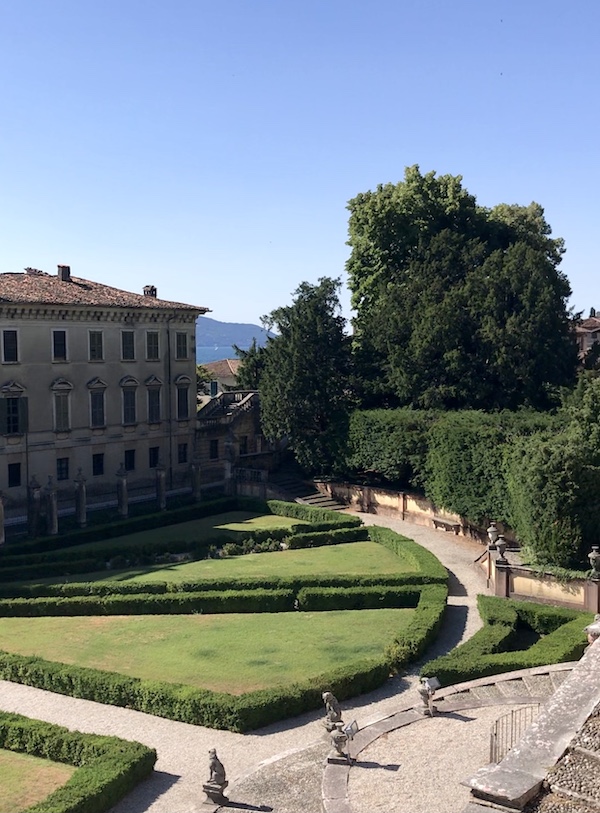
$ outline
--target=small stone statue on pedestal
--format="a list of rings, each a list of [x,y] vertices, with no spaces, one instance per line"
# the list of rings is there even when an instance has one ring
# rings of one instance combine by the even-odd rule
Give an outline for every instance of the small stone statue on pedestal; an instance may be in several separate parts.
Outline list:
[[[326,716],[324,724],[328,732],[332,732],[336,728],[337,724],[342,722],[342,717],[340,705],[335,696],[331,692],[327,691],[322,693],[322,697],[326,710]]]
[[[225,804],[228,800],[223,793],[228,784],[224,767],[218,758],[215,748],[209,751],[209,778],[207,782],[203,784],[203,789],[207,797],[204,803],[217,804]]]

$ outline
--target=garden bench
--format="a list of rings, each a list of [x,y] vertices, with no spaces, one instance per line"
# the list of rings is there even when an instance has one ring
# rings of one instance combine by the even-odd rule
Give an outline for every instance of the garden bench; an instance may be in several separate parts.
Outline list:
[[[445,531],[451,530],[456,535],[458,535],[461,527],[460,523],[440,517],[434,516],[432,519],[435,529],[441,528]]]

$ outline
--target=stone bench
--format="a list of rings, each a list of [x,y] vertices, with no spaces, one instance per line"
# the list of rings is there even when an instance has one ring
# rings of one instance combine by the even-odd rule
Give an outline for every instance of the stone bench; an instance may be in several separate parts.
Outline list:
[[[458,535],[460,531],[461,525],[460,523],[437,516],[433,516],[432,521],[435,529],[441,528],[445,531],[452,531],[456,535]]]

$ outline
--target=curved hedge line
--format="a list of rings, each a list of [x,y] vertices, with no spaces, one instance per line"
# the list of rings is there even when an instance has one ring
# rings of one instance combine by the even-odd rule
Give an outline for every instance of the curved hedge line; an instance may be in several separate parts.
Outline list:
[[[23,717],[19,715],[0,712],[0,748],[33,755],[76,766],[77,770],[65,784],[50,794],[42,801],[28,808],[26,813],[105,813],[152,772],[156,759],[156,752],[139,743],[110,737],[73,732],[59,726]]]
[[[320,707],[322,703],[321,692],[326,688],[332,690],[340,700],[370,691],[383,684],[392,671],[399,668],[421,654],[434,637],[444,612],[447,591],[445,585],[433,584],[420,586],[420,598],[410,624],[397,638],[393,638],[380,658],[367,660],[293,684],[256,691],[237,696],[177,684],[139,679],[116,673],[58,663],[35,657],[0,652],[0,678],[63,694],[134,709],[155,715],[197,725],[243,732]]]
[[[400,557],[408,555],[416,561],[421,571],[422,584],[433,583],[447,583],[448,573],[446,569],[433,553],[409,539],[389,529],[378,526],[369,526],[369,538],[387,548]]]
[[[532,667],[575,660],[580,657],[585,646],[584,626],[592,620],[592,614],[546,605],[517,601],[496,597],[480,595],[478,599],[479,610],[485,625],[474,636],[451,652],[424,665],[420,675],[436,675],[443,686],[500,673]],[[519,629],[528,626],[543,637],[527,649],[510,651],[518,642]]]

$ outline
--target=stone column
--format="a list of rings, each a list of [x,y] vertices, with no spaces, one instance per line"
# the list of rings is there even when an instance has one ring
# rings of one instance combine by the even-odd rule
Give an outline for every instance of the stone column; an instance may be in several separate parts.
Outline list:
[[[509,598],[510,596],[510,567],[507,562],[496,559],[495,562],[495,576],[494,595]]]
[[[596,579],[587,579],[584,585],[584,594],[585,610],[596,614],[600,613],[600,581]]]
[[[83,475],[80,467],[77,475],[74,480],[76,488],[75,498],[76,510],[76,517],[77,523],[80,528],[85,528],[87,524],[87,510],[86,479]]]
[[[45,488],[46,506],[46,513],[47,531],[48,535],[58,535],[58,512],[57,489],[53,481],[53,476],[48,476],[48,482]]]
[[[4,497],[2,491],[0,491],[0,545],[5,544],[5,528],[4,521],[5,523],[4,504]]]
[[[194,456],[191,467],[192,489],[193,498],[195,502],[200,502],[202,498],[201,473],[201,468],[200,459],[198,456]]]
[[[117,487],[118,513],[121,518],[128,518],[128,501],[127,478],[128,474],[122,463],[116,474],[117,478],[118,478]]]
[[[159,511],[166,511],[166,471],[165,466],[161,463],[159,463],[156,468],[156,492],[157,506]]]
[[[39,531],[39,523],[41,511],[41,487],[34,474],[29,482],[28,489],[27,516],[28,526],[28,534],[30,538],[37,538]]]

